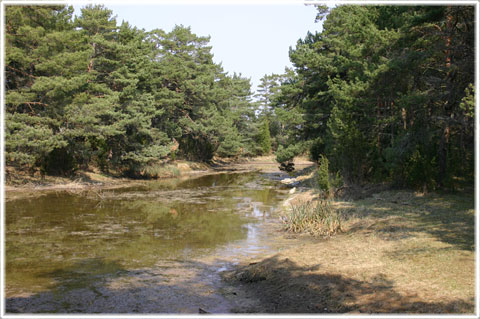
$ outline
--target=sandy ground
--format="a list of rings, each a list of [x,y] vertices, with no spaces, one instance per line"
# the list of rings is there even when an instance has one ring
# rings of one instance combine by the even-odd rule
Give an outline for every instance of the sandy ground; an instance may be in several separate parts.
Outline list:
[[[35,196],[36,191],[50,190],[69,191],[75,192],[85,190],[101,190],[117,188],[139,184],[143,182],[142,180],[123,178],[110,175],[106,175],[95,170],[89,171],[80,171],[72,178],[52,176],[46,176],[42,178],[38,175],[30,176],[26,174],[21,174],[7,167],[6,172],[6,184],[2,186],[6,196],[6,200]],[[211,165],[200,163],[184,161],[177,161],[169,165],[177,169],[180,176],[167,176],[166,179],[171,178],[187,178],[195,176],[233,171],[259,171],[273,175],[272,178],[282,179],[288,176],[286,173],[280,171],[273,155],[236,160],[232,159],[215,159]],[[303,157],[295,160],[297,171],[314,164]]]
[[[37,173],[32,176],[15,170],[8,167],[6,169],[6,184],[3,188],[7,191],[49,190],[62,190],[88,188],[103,188],[122,187],[126,184],[134,184],[142,180],[129,179],[102,173],[96,169],[85,171],[78,171],[75,176],[71,177],[47,176],[42,177]],[[207,165],[202,163],[198,163],[183,161],[178,161],[168,165],[178,170],[180,176],[188,176],[197,174],[208,173],[212,169]],[[173,176],[167,176],[165,178],[175,177]]]

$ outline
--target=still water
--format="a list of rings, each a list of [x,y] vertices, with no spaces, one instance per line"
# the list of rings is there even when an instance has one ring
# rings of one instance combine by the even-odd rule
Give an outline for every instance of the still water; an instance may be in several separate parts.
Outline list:
[[[6,258],[6,298],[7,312],[39,313],[64,312],[94,313],[145,312],[171,313],[194,312],[200,307],[208,307],[213,312],[229,312],[228,305],[222,295],[218,273],[243,256],[250,256],[269,249],[263,226],[274,218],[276,207],[286,194],[274,180],[258,173],[221,173],[192,178],[144,182],[140,185],[110,190],[89,190],[75,193],[60,191],[40,192],[38,196],[9,200],[5,203],[6,229],[5,236]]]

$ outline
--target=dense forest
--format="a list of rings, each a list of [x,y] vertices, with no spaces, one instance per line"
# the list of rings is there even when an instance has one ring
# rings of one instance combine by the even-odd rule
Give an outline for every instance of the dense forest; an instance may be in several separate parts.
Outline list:
[[[134,28],[124,21],[119,27],[110,10],[102,6],[86,6],[80,17],[72,19],[73,9],[62,6],[7,6],[6,11],[6,136],[5,150],[7,163],[29,170],[40,170],[45,173],[68,174],[76,169],[95,165],[104,170],[117,169],[131,176],[139,176],[146,166],[180,155],[188,159],[207,161],[215,154],[221,156],[256,155],[261,151],[257,146],[257,136],[260,132],[251,100],[250,81],[236,74],[228,76],[219,65],[214,63],[208,38],[197,36],[187,27],[177,26],[170,32],[155,30],[148,32]]]
[[[339,6],[330,11],[323,7],[318,7],[317,21],[325,19],[322,33],[309,34],[289,52],[294,70],[282,76],[279,87],[275,77],[265,79],[273,94],[272,103],[274,107],[279,130],[277,155],[282,161],[309,149],[312,159],[327,158],[331,172],[339,172],[347,181],[388,181],[398,185],[426,188],[453,188],[466,181],[473,184],[474,170],[474,59],[474,6]]]
[[[265,75],[254,96],[249,79],[237,74],[230,75],[214,62],[208,37],[196,36],[189,27],[178,26],[169,32],[158,29],[150,31],[140,30],[124,22],[118,25],[112,12],[103,6],[85,6],[79,17],[74,17],[72,8],[63,6],[10,6],[6,7],[5,116],[5,163],[25,171],[67,175],[94,165],[104,171],[114,170],[132,177],[147,177],[148,167],[179,158],[209,162],[214,156],[227,157],[256,156],[275,152],[278,162],[288,162],[295,156],[304,154],[327,165],[332,178],[340,177],[347,182],[387,182],[402,186],[425,188],[454,188],[465,183],[472,183],[474,176],[474,115],[475,109],[474,74],[474,6],[370,6],[344,5],[333,8],[317,7],[317,20],[323,21],[323,32],[309,33],[289,50],[293,69],[286,69],[284,74]]]

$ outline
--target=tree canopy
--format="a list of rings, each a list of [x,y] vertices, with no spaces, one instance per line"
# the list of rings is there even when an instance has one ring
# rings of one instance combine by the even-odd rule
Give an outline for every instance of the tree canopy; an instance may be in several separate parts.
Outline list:
[[[73,18],[73,8],[62,6],[30,6],[8,5],[6,9],[6,134],[5,152],[7,164],[35,171],[67,174],[76,169],[96,165],[105,170],[112,168],[133,176],[141,175],[142,169],[153,163],[175,157],[176,153],[194,160],[210,160],[214,155],[236,156],[254,153],[255,133],[250,128],[256,120],[249,80],[237,74],[228,75],[219,64],[214,63],[208,37],[196,36],[189,27],[177,26],[169,32],[158,29],[147,32],[131,26],[126,22],[118,25],[112,11],[100,5],[88,5],[82,9],[79,17]]]
[[[341,172],[346,179],[352,181],[389,181],[400,185],[431,188],[442,187],[453,187],[460,181],[472,181],[474,173],[474,101],[474,6],[372,6],[342,5],[328,11],[325,7],[318,7],[319,18],[324,20],[323,31],[315,34],[309,33],[290,50],[290,58],[294,66],[294,74],[280,86],[280,94],[273,103],[278,116],[286,111],[301,112],[303,121],[297,124],[280,151],[284,153],[285,148],[296,147],[302,143],[309,148],[312,159],[317,160],[324,154],[329,160],[333,171]]]
[[[198,36],[188,27],[180,25],[168,32],[160,29],[148,31],[138,29],[125,22],[118,24],[111,10],[101,5],[86,5],[75,18],[72,7],[62,6],[7,5],[5,13],[5,159],[7,164],[22,169],[53,174],[66,174],[94,165],[104,170],[114,169],[130,176],[141,176],[147,166],[181,157],[208,162],[215,156],[230,157],[253,156],[275,152],[278,161],[285,162],[300,154],[308,153],[313,160],[328,160],[330,173],[341,174],[346,182],[391,182],[399,185],[428,188],[453,188],[461,182],[472,182],[474,175],[474,117],[475,101],[474,78],[474,7],[462,5],[439,6],[343,5],[332,8],[317,6],[317,21],[323,21],[322,32],[309,33],[288,52],[293,66],[282,74],[264,75],[254,96],[249,80],[236,73],[230,75],[214,61],[208,37]]]

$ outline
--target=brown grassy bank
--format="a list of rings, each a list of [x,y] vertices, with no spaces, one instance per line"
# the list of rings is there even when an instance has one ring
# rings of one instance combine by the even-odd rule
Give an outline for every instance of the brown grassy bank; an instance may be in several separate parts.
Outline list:
[[[46,175],[41,176],[39,172],[32,174],[7,166],[5,169],[5,190],[10,191],[62,189],[78,189],[90,187],[121,187],[122,185],[134,183],[143,180],[122,177],[120,173],[112,172],[109,174],[102,172],[97,168],[93,167],[86,170],[79,170],[74,175],[66,177]],[[145,171],[146,179],[157,179],[172,178],[207,173],[230,171],[247,171],[278,172],[278,163],[276,163],[273,155],[251,158],[214,158],[209,163],[180,160],[175,161],[164,164],[154,165]],[[299,168],[303,168],[313,164],[313,163],[301,158],[296,160],[296,163]]]
[[[126,178],[117,173],[113,172],[109,174],[102,172],[98,169],[94,168],[90,168],[86,170],[79,170],[73,175],[67,177],[46,175],[42,176],[38,173],[30,174],[27,172],[18,170],[12,167],[6,167],[5,172],[5,188],[7,191],[39,189],[78,189],[88,187],[102,186],[113,187],[138,182],[139,179]],[[154,176],[154,179],[171,178],[210,171],[212,167],[204,163],[191,162],[185,161],[177,161],[166,164],[152,167],[150,174]]]
[[[305,242],[305,235],[297,235],[297,239],[291,239],[291,247],[276,254],[259,259],[246,261],[235,270],[223,273],[224,279],[239,286],[243,294],[259,300],[258,305],[249,309],[236,309],[240,312],[285,313],[473,313],[475,293],[474,210],[474,194],[429,194],[425,195],[407,191],[383,191],[365,199],[348,202],[337,201],[333,204],[341,210],[343,232],[328,239],[317,237]],[[296,205],[314,198],[313,191],[295,195],[288,203]]]

